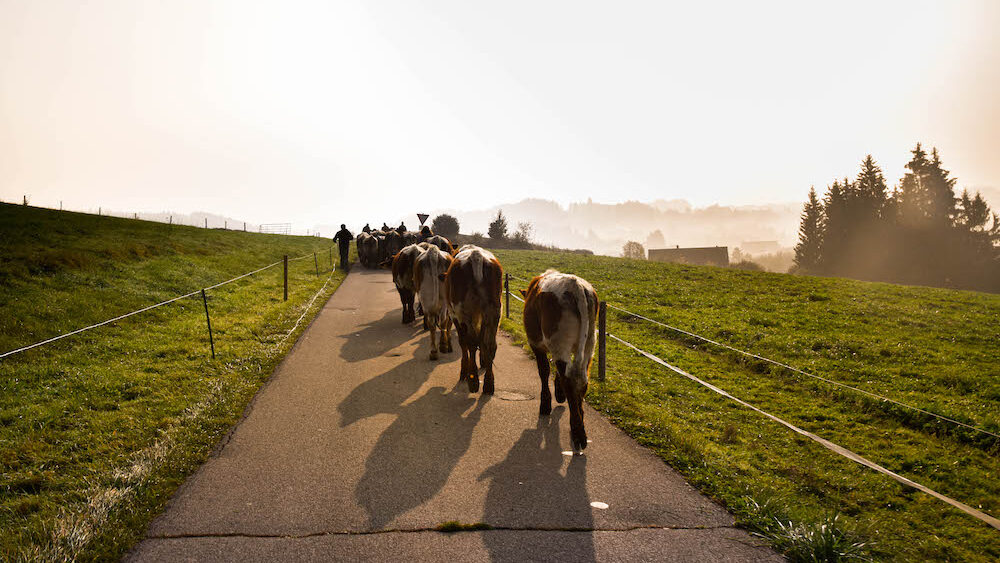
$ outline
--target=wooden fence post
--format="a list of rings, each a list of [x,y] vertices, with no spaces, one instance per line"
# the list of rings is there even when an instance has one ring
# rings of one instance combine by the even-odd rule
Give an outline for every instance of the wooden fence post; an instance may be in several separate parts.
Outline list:
[[[598,342],[598,380],[604,382],[606,375],[606,335],[607,337],[606,324],[607,304],[604,300],[599,302],[598,323],[599,327]]]
[[[314,261],[316,274],[317,276],[319,275],[318,264],[318,259],[317,254],[318,253],[314,252]]]
[[[209,311],[207,304],[207,298],[206,293],[204,287],[201,291],[201,296],[202,296],[204,305],[208,330],[210,341],[212,359],[215,360],[214,342],[210,320]]]
[[[243,230],[245,233],[247,229],[246,227],[246,223],[244,220],[243,225]]]
[[[330,265],[332,271],[334,269],[333,252],[332,245],[329,249]]]
[[[283,260],[284,272],[283,276],[284,284],[283,300],[287,302],[288,296],[288,256],[284,254]]]
[[[207,216],[205,219],[205,228],[207,229],[208,227]]]
[[[509,274],[505,273],[504,287],[505,295],[505,308],[506,318],[510,318],[509,306],[510,304],[509,276]]]

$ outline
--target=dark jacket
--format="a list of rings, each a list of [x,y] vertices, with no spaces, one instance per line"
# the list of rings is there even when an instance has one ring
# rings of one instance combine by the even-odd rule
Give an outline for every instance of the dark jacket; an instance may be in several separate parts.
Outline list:
[[[334,242],[338,242],[342,246],[346,246],[350,244],[354,237],[350,231],[345,228],[337,232],[333,239]]]

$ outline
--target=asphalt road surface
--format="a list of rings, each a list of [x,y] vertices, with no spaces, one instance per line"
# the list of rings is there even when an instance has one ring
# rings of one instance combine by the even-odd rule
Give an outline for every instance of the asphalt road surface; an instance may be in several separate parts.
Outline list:
[[[539,382],[534,361],[502,336],[495,365],[497,393],[492,397],[469,394],[458,382],[460,349],[453,333],[454,352],[430,362],[428,337],[418,323],[402,325],[400,303],[388,272],[355,269],[332,297],[248,409],[247,415],[210,459],[175,494],[164,513],[151,524],[146,538],[125,557],[129,561],[638,561],[778,561],[782,558],[740,529],[726,511],[697,492],[666,465],[587,407],[585,417],[590,443],[584,456],[570,456],[569,415],[565,405],[555,405],[551,416],[538,417]],[[443,533],[434,529],[446,521],[489,524],[490,530]]]

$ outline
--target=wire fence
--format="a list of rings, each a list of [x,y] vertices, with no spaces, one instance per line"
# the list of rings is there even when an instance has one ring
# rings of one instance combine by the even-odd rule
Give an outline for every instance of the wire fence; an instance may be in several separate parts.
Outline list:
[[[283,259],[224,281],[135,310],[98,323],[87,326],[28,345],[17,348],[0,354],[0,360],[35,348],[37,348],[94,329],[188,298],[200,295],[205,305],[206,313],[206,323],[208,328],[210,343],[212,339],[211,322],[208,311],[206,291],[219,288],[280,265],[285,264],[283,280],[285,301],[287,300],[288,288],[287,263],[313,257],[316,262],[316,273],[319,274],[317,255],[315,252],[293,258],[283,257]],[[323,287],[325,288],[336,269],[337,264],[333,263],[331,254],[331,275]],[[212,355],[214,359],[214,343],[212,343]],[[310,303],[310,308],[315,299],[315,295]]]
[[[844,447],[818,436],[737,397],[663,360],[657,356],[607,331],[600,322],[599,337],[600,342],[598,363],[602,366],[606,360],[603,353],[605,339],[610,338],[627,348],[660,365],[728,399],[748,408],[793,431],[812,440],[827,449],[841,456],[891,478],[902,484],[915,488],[984,522],[1000,531],[1000,520],[957,500],[940,493],[926,486],[902,476]],[[768,362],[799,373],[888,402],[901,407],[908,408],[950,423],[991,436],[1000,438],[997,434],[947,417],[823,377],[814,375],[784,363],[773,360],[726,345],[688,331],[683,330],[632,312],[614,305],[606,304],[611,308],[623,313],[648,322],[759,360]],[[529,284],[529,280],[510,274],[505,274],[506,317],[510,318],[510,296],[523,304],[525,300],[510,290],[510,278]]]

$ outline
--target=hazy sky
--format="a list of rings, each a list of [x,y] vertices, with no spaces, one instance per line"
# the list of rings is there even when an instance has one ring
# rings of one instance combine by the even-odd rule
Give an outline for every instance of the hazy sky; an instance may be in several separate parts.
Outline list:
[[[915,141],[936,145],[962,186],[1000,186],[1000,1],[864,2],[481,2],[467,1],[333,2],[0,0],[0,199],[11,202],[27,192],[38,205],[135,210],[213,211],[257,222],[293,221],[298,225],[379,220],[439,208],[477,208],[527,197],[604,202],[683,198],[697,205],[801,201],[812,183],[822,188],[836,176],[853,175],[865,153],[873,153],[894,184]]]

